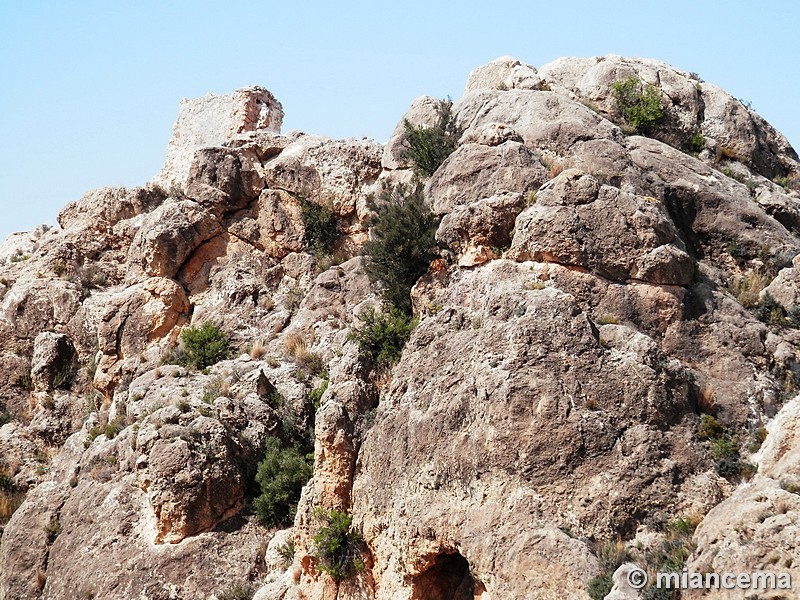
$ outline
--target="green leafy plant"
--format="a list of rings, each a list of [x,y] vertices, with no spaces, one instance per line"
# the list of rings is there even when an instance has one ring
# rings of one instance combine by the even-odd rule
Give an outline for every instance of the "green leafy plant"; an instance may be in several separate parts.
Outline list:
[[[334,580],[338,582],[348,578],[364,568],[363,561],[359,558],[360,554],[359,547],[362,541],[361,535],[352,528],[352,517],[344,512],[335,510],[327,511],[319,509],[315,512],[316,517],[325,522],[324,526],[320,528],[314,536],[314,556],[319,562],[320,571],[328,573]]]
[[[329,207],[322,204],[318,204],[301,197],[300,203],[305,231],[305,241],[310,250],[317,256],[324,256],[331,252],[338,236],[336,217]]]
[[[282,560],[284,565],[288,566],[292,564],[296,551],[295,545],[293,540],[289,539],[287,542],[277,547],[277,552],[279,556]]]
[[[184,359],[186,364],[200,370],[204,369],[228,357],[230,353],[228,338],[224,332],[211,322],[206,322],[198,327],[189,327],[181,333],[181,340],[185,354]]]
[[[406,120],[404,124],[404,130],[403,143],[405,148],[402,154],[402,158],[411,162],[416,173],[421,176],[431,176],[450,154],[455,150],[459,134],[452,113],[452,102],[448,99],[439,102],[437,124],[433,127],[413,126]]]
[[[350,335],[357,342],[361,356],[375,363],[380,367],[388,367],[399,362],[404,347],[417,323],[417,319],[412,317],[395,307],[390,305],[383,312],[378,312],[373,309],[368,309],[360,317],[364,326]]]
[[[312,468],[307,459],[294,447],[282,448],[278,438],[268,438],[265,443],[265,456],[258,466],[256,481],[260,486],[261,493],[254,501],[255,512],[265,526],[275,526],[289,523],[293,519],[302,489],[311,476]]]
[[[319,409],[321,400],[322,397],[329,386],[329,377],[327,372],[324,372],[320,375],[323,381],[309,393],[309,399],[312,403],[315,411]]]
[[[612,573],[606,573],[602,575],[594,577],[589,581],[587,590],[589,595],[592,600],[603,600],[611,591],[613,584]]]
[[[689,146],[692,151],[698,153],[702,151],[705,147],[706,139],[703,134],[699,131],[695,131],[689,138]]]
[[[438,225],[437,220],[423,200],[422,187],[418,184],[412,188],[399,184],[384,188],[377,203],[373,202],[372,206],[376,212],[370,221],[372,239],[365,244],[362,252],[368,257],[367,270],[371,281],[377,282],[382,286],[381,293],[384,299],[406,313],[411,314],[410,290],[419,277],[425,273],[436,254],[435,232]]]
[[[645,83],[635,76],[631,76],[626,79],[614,82],[611,87],[613,96],[616,102],[617,108],[626,124],[631,127],[634,131],[645,135],[653,132],[657,125],[663,120],[664,116],[659,92],[654,86]]]

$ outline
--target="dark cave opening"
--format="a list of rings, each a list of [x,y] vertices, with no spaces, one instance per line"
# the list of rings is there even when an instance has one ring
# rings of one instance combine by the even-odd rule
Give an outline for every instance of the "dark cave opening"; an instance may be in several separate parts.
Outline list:
[[[472,577],[468,561],[459,552],[447,554],[441,554],[436,557],[431,567],[414,578],[412,585],[412,599],[417,600],[473,600],[481,598],[485,589],[483,585]]]

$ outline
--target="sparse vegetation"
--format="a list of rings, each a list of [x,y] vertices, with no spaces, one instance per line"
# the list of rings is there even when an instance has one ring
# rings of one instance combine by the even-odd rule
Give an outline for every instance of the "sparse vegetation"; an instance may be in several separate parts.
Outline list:
[[[616,100],[617,109],[625,122],[634,132],[646,135],[652,133],[664,117],[659,91],[653,86],[644,82],[635,76],[631,76],[623,80],[617,81],[612,84],[612,94]]]
[[[347,579],[364,568],[364,564],[360,557],[359,546],[362,541],[361,535],[352,528],[352,517],[343,512],[335,510],[325,511],[320,509],[316,511],[315,516],[326,523],[320,528],[314,536],[314,555],[318,562],[319,570],[327,573],[337,582]]]
[[[373,362],[379,367],[388,367],[397,363],[400,359],[403,349],[418,321],[390,304],[384,311],[378,312],[373,309],[366,310],[360,317],[364,326],[350,335],[357,342],[361,356]]]
[[[44,528],[48,538],[48,544],[52,544],[61,532],[63,527],[57,517],[53,517]]]
[[[661,541],[659,545],[646,551],[638,558],[644,562],[644,566],[648,572],[650,583],[641,592],[642,598],[648,600],[672,600],[674,590],[657,588],[655,574],[661,572],[681,572],[687,559],[694,550],[695,546],[691,540],[698,523],[694,518],[680,518],[668,523],[666,538]]]
[[[262,492],[254,501],[255,512],[265,526],[276,526],[290,523],[294,516],[302,488],[311,476],[312,468],[307,459],[294,447],[282,448],[278,438],[268,438],[265,444],[265,458],[259,463],[256,479]]]
[[[742,479],[749,479],[755,472],[756,466],[741,460],[739,437],[728,428],[724,426],[710,415],[704,414],[701,418],[697,436],[699,440],[706,442],[708,450],[715,462],[715,467],[719,475],[731,480]]]
[[[228,339],[225,333],[214,324],[210,322],[206,322],[198,327],[189,327],[181,333],[181,340],[185,354],[184,358],[186,365],[202,370],[228,357],[230,352]]]
[[[436,256],[435,232],[437,227],[437,221],[423,199],[421,185],[416,185],[413,189],[401,184],[384,188],[377,203],[372,203],[376,213],[370,222],[372,238],[364,247],[363,253],[369,257],[367,269],[370,279],[382,285],[381,294],[385,300],[407,314],[411,313],[410,290],[420,276],[426,272],[430,263]]]
[[[757,307],[760,302],[760,293],[770,282],[772,279],[765,274],[757,270],[752,270],[743,275],[735,277],[729,286],[729,289],[738,302],[745,308],[751,309]]]
[[[597,324],[599,325],[620,324],[620,319],[613,315],[604,314],[600,316],[597,320]]]
[[[438,119],[436,125],[432,127],[414,126],[406,120],[404,124],[404,134],[403,141],[405,149],[402,155],[402,159],[410,161],[416,173],[421,176],[431,176],[450,154],[455,150],[459,136],[452,113],[452,102],[448,99],[440,101],[438,112]]]
[[[255,594],[255,590],[253,586],[247,583],[238,583],[216,594],[216,598],[219,600],[251,600]]]
[[[594,548],[594,552],[600,561],[603,570],[601,574],[589,580],[587,590],[592,600],[602,600],[610,592],[613,585],[612,577],[617,568],[629,559],[629,554],[622,541],[618,538],[617,540],[597,543]]]

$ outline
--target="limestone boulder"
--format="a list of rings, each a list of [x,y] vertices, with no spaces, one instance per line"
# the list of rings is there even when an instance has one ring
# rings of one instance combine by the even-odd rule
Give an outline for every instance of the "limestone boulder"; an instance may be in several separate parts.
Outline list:
[[[339,217],[356,217],[355,212],[363,207],[381,170],[380,164],[382,147],[374,142],[366,139],[332,140],[320,136],[304,135],[286,147],[282,153],[264,165],[266,184],[273,189],[287,190],[298,198],[304,198],[327,206]],[[358,217],[363,218],[364,214],[359,212]]]
[[[536,70],[533,66],[525,64],[512,57],[505,56],[494,60],[471,71],[468,76],[464,94],[479,90],[505,90],[516,89],[535,90],[542,89],[543,83]]]
[[[763,293],[770,295],[787,310],[793,309],[800,305],[800,255],[794,257],[791,266],[783,269],[779,272],[775,278],[765,289]]]
[[[490,123],[501,123],[513,129],[522,139],[526,146],[551,151],[563,156],[568,155],[573,144],[582,141],[598,139],[622,140],[622,135],[618,127],[589,108],[565,95],[552,91],[516,90],[507,91],[479,90],[466,94],[452,106],[457,124],[465,136],[472,135]]]
[[[523,195],[535,191],[548,179],[547,171],[541,163],[537,154],[519,142],[510,141],[497,146],[487,146],[479,144],[463,144],[447,159],[426,184],[425,191],[435,214],[444,215],[450,212],[457,206],[466,205],[490,198],[502,192],[513,192]]]
[[[549,261],[586,268],[602,277],[613,280],[638,279],[657,284],[688,285],[693,278],[693,262],[687,254],[674,244],[680,244],[676,231],[665,210],[647,199],[623,192],[617,188],[600,185],[596,178],[573,169],[565,171],[538,191],[535,204],[521,213],[517,219],[516,230],[510,253],[519,260]]]
[[[507,192],[500,192],[495,195],[469,204],[455,206],[452,211],[444,216],[436,232],[436,241],[442,247],[446,247],[459,253],[478,246],[493,247],[500,249],[510,246],[512,233],[517,215],[521,212],[525,205],[525,198],[521,193]]]
[[[715,85],[703,82],[698,75],[679,70],[658,60],[608,55],[586,59],[562,58],[539,68],[538,75],[565,88],[599,112],[616,120],[620,118],[612,90],[613,83],[633,76],[655,87],[661,97],[665,118],[654,135],[678,148],[688,148],[688,139],[694,133],[701,132],[717,158],[722,154],[743,163],[757,173],[769,179],[798,170],[797,155],[784,137],[746,105]]]

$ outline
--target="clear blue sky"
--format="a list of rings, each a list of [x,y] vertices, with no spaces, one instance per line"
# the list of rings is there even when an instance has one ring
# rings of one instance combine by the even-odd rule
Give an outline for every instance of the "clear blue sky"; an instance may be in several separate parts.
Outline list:
[[[59,208],[89,189],[106,185],[142,185],[159,171],[180,98],[226,92],[255,83],[269,88],[285,106],[284,130],[295,129],[336,137],[367,136],[384,142],[413,99],[421,94],[459,98],[469,70],[499,56],[512,55],[537,67],[561,56],[590,56],[610,53],[657,58],[699,75],[747,101],[799,148],[800,54],[797,43],[800,26],[800,1],[753,2],[749,0],[656,2],[634,1],[513,2],[502,0],[478,2],[261,2],[242,0],[73,1],[1,0],[0,15],[0,240],[13,230],[30,230],[40,222],[54,223]]]

